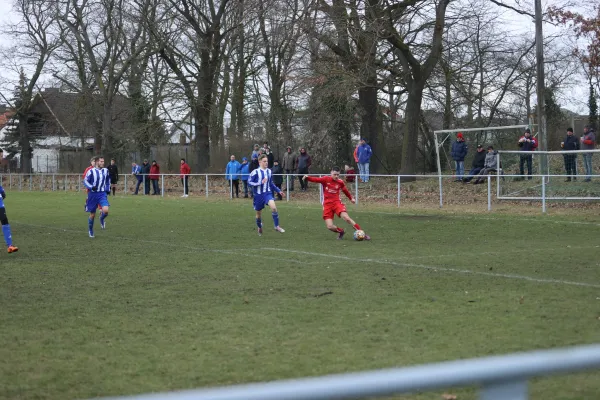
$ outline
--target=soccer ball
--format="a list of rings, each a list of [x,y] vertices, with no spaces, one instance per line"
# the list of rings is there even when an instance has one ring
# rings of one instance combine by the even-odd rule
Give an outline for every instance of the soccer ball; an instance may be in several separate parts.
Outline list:
[[[365,238],[365,232],[362,230],[356,230],[353,235],[354,240],[359,241],[363,241]]]

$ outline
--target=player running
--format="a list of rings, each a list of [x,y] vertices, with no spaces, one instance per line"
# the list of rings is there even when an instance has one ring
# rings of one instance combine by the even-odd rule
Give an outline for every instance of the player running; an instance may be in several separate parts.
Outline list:
[[[323,187],[324,198],[323,207],[323,218],[325,221],[327,229],[338,234],[338,239],[342,239],[345,233],[344,229],[338,227],[334,225],[333,220],[335,214],[354,227],[355,230],[361,230],[361,227],[350,218],[345,207],[340,198],[340,191],[343,191],[353,205],[355,201],[345,185],[344,181],[340,179],[340,168],[335,166],[331,169],[331,176],[321,177],[313,177],[306,175],[302,178],[310,182],[320,183]],[[365,235],[365,240],[371,240],[370,236]]]
[[[18,251],[17,247],[13,245],[12,241],[12,237],[11,230],[7,217],[4,202],[6,195],[5,191],[1,185],[0,188],[0,221],[2,226],[2,230],[7,247],[7,253],[13,253]]]
[[[278,213],[273,196],[273,192],[283,194],[283,191],[278,188],[273,184],[271,171],[268,167],[268,157],[264,154],[258,157],[259,167],[251,172],[247,183],[253,188],[253,201],[254,209],[256,212],[256,222],[258,229],[258,235],[262,236],[263,228],[261,216],[262,211],[267,204],[271,209],[276,232],[284,233],[286,231],[281,227],[279,225],[279,218]]]
[[[97,206],[101,206],[101,213],[100,220],[101,228],[105,230],[105,219],[108,215],[109,209],[109,204],[107,199],[107,195],[110,191],[110,179],[108,171],[104,166],[104,159],[101,157],[95,157],[96,167],[89,170],[83,182],[87,189],[89,190],[85,211],[90,213],[88,222],[89,232],[89,237],[94,238],[93,228],[96,210]]]

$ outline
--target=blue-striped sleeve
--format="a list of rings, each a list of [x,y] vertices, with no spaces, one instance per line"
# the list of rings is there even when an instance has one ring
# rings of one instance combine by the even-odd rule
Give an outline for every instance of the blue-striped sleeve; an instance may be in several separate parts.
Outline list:
[[[105,190],[106,192],[110,192],[110,188],[111,182],[110,173],[109,175],[108,169],[105,169],[106,179]]]
[[[93,168],[89,170],[88,171],[83,181],[85,187],[91,190],[93,187],[93,179],[92,171],[95,169]]]
[[[250,176],[248,180],[248,184],[252,186],[259,186],[261,183],[259,178],[258,169],[254,169],[250,174]]]

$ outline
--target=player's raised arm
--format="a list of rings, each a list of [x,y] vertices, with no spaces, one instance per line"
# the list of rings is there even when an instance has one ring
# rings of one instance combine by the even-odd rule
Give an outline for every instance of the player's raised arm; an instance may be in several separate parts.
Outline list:
[[[326,181],[324,180],[328,177],[317,177],[305,175],[303,178],[305,180],[310,182],[323,183]]]

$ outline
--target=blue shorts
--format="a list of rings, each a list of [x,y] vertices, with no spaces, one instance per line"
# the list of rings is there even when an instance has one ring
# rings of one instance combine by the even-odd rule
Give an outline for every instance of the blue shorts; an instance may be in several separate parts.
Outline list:
[[[253,199],[254,210],[256,211],[260,211],[267,205],[270,200],[274,200],[273,193],[271,192],[265,192],[267,193],[259,194],[254,194]]]
[[[91,213],[95,213],[99,205],[102,207],[108,207],[109,203],[107,199],[107,194],[104,192],[89,192],[85,208],[85,212]]]

